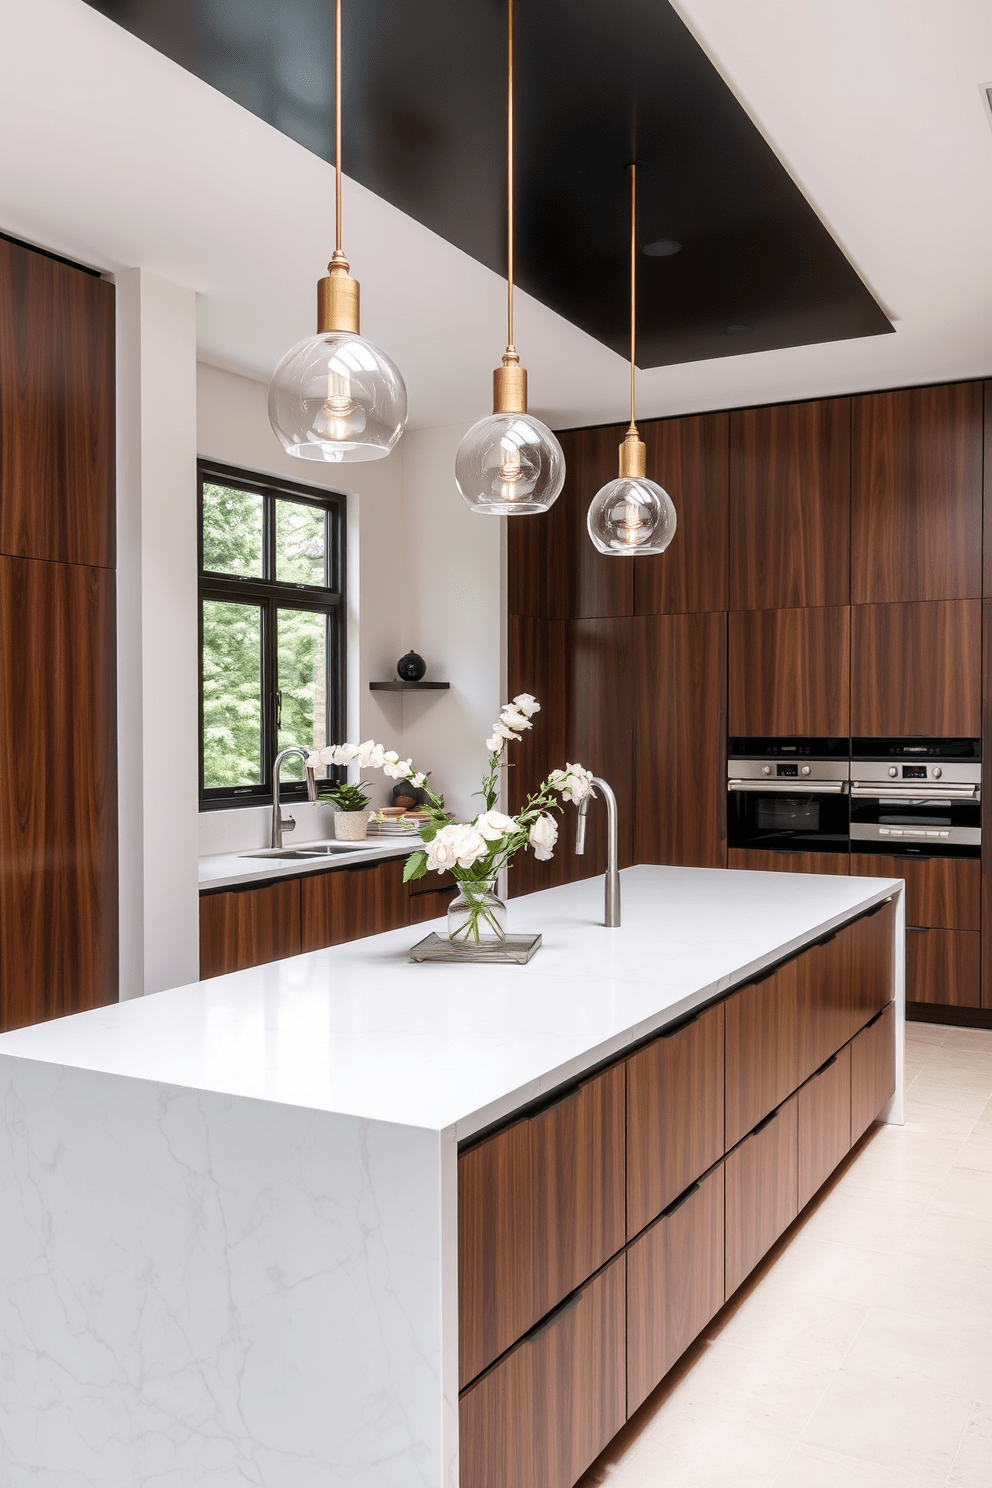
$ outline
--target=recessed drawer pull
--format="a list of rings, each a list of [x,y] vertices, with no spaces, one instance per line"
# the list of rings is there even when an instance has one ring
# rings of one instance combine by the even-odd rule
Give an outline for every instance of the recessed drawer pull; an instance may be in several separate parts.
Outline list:
[[[549,1104],[542,1106],[533,1112],[527,1119],[531,1120],[537,1120],[558,1109],[576,1098],[584,1087],[580,1084],[575,1086],[562,1095],[553,1100]]]
[[[702,1014],[700,1010],[669,1028],[660,1030],[658,1037],[665,1038],[670,1038],[675,1036],[696,1022]]]
[[[835,1053],[817,1069],[812,1077],[814,1079],[822,1075],[832,1066],[837,1062],[839,1054]]]
[[[700,1181],[696,1181],[661,1212],[660,1218],[665,1218],[673,1214],[694,1194],[700,1190]]]
[[[908,933],[929,933],[930,927],[920,927],[907,925],[905,928]]]
[[[759,1134],[775,1120],[779,1113],[780,1108],[777,1108],[770,1113],[748,1133],[748,1138],[753,1137]]]
[[[526,1341],[536,1339],[544,1333],[566,1313],[579,1302],[582,1296],[584,1288],[579,1289],[555,1307],[537,1326],[524,1336]]]

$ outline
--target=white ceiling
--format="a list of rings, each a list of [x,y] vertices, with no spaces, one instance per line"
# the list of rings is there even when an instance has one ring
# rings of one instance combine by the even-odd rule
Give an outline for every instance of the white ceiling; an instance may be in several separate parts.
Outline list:
[[[982,375],[992,372],[992,137],[979,86],[992,80],[992,4],[987,0],[675,0],[678,9],[897,326],[894,335],[654,369],[639,377],[639,413],[644,416]],[[0,229],[106,271],[139,265],[198,290],[200,358],[265,382],[284,349],[313,330],[314,284],[332,248],[332,173],[329,166],[76,0],[0,0]],[[504,288],[498,277],[358,185],[345,183],[345,247],[363,292],[363,332],[390,353],[405,375],[415,427],[470,422],[485,412],[503,341]],[[531,408],[558,426],[623,419],[628,385],[623,361],[537,302],[518,296],[516,342],[531,376]]]

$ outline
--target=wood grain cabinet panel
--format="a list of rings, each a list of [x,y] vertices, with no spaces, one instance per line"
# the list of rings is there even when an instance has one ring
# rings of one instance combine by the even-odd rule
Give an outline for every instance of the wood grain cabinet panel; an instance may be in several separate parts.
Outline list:
[[[852,944],[850,932],[844,927],[806,950],[796,958],[797,990],[797,1080],[803,1082],[840,1048],[851,1035],[853,1025]]]
[[[852,598],[856,604],[977,598],[981,593],[983,397],[981,384],[974,382],[863,395],[853,399],[851,545]]]
[[[858,1034],[851,1044],[851,1143],[852,1147],[880,1114],[895,1090],[895,1005],[890,1003],[875,1019]]]
[[[202,894],[200,899],[200,980],[301,954],[301,895],[299,879],[287,879],[268,884]]]
[[[851,853],[851,874],[870,877],[901,878],[905,881],[906,925],[979,931],[981,918],[981,866],[978,860],[943,858],[911,857]]]
[[[678,612],[725,611],[728,606],[728,447],[730,418],[725,412],[684,418],[651,421],[641,424],[640,431],[646,446],[646,474],[670,493],[677,509],[677,529],[672,543],[662,556],[640,557],[633,566],[635,614],[654,615]]]
[[[851,685],[851,731],[854,736],[869,737],[921,735],[935,737],[978,737],[981,729],[981,601],[975,600],[936,603],[872,604],[852,608]]]
[[[724,1172],[721,1164],[685,1193],[627,1249],[627,1416],[631,1416],[725,1302],[724,1210]]]
[[[804,872],[834,875],[847,875],[850,871],[850,860],[847,854],[776,851],[729,848],[728,853],[728,868],[763,871]]]
[[[448,908],[457,891],[455,887],[424,891],[410,897],[408,923],[413,926],[436,918],[446,916]]]
[[[508,802],[511,815],[520,811],[528,795],[534,792],[553,768],[561,768],[567,758],[569,669],[562,661],[567,655],[568,635],[566,622],[509,614],[507,632],[508,697],[528,692],[537,698],[542,706],[533,728],[524,734],[514,749],[513,768],[507,771]],[[549,862],[538,862],[531,852],[516,854],[508,874],[508,895],[515,896],[567,882],[572,872],[572,854],[563,845]],[[529,523],[508,523],[508,531]]]
[[[113,568],[115,560],[115,294],[111,283],[15,243],[0,240],[0,553],[59,562]]]
[[[805,1083],[798,1092],[798,1209],[805,1206],[847,1154],[851,1144],[851,1047],[848,1043]]]
[[[717,1161],[724,1153],[724,1005],[717,1003],[671,1033],[663,1033],[632,1055],[627,1062],[627,1235],[632,1238]]]
[[[459,1412],[460,1485],[467,1488],[571,1488],[625,1422],[625,1258],[620,1256],[590,1281],[556,1313],[532,1333],[461,1396]]]
[[[797,1083],[797,966],[794,958],[762,978],[729,995],[725,1003],[725,1145],[728,1150],[796,1089]]]
[[[827,400],[750,409],[730,414],[730,608],[736,610],[848,605],[850,598],[850,398]]]
[[[726,866],[725,790],[726,678],[726,620],[724,614],[687,614],[638,618],[633,621],[634,648],[633,657],[637,803],[634,824],[634,861],[639,862],[701,867]]]
[[[403,860],[387,860],[374,863],[349,866],[302,877],[302,950],[306,952],[359,939],[405,925],[409,922],[410,894],[402,880]]]
[[[894,997],[894,940],[895,902],[887,901],[853,922],[845,931],[851,948],[852,1016],[851,1035],[862,1027]]]
[[[798,1214],[798,1095],[794,1094],[727,1156],[724,1163],[726,1182],[726,1295],[728,1300]]]
[[[978,1008],[981,1004],[981,936],[979,932],[936,929],[909,928],[906,934],[906,1000],[912,1002]]]
[[[567,626],[568,711],[567,716],[566,760],[579,762],[609,783],[617,797],[619,815],[619,866],[631,865],[634,810],[634,722],[633,675],[634,619],[577,619]],[[607,851],[607,816],[604,802],[597,800],[589,809],[585,856],[577,857],[567,850],[555,854],[567,864],[568,879],[575,880],[605,873]],[[573,824],[566,819],[562,831],[571,830]]]
[[[114,575],[104,569],[0,557],[0,762],[0,1028],[9,1029],[116,1001],[118,956],[116,720],[116,615]],[[58,769],[50,756],[53,733],[70,768]]]
[[[460,1384],[467,1383],[622,1248],[626,1238],[624,1165],[625,1071],[622,1062],[578,1086],[554,1104],[494,1134],[459,1157],[459,1254]]]
[[[729,615],[729,731],[731,735],[784,735],[845,736],[849,731],[850,609],[845,606],[806,609],[735,611]]]

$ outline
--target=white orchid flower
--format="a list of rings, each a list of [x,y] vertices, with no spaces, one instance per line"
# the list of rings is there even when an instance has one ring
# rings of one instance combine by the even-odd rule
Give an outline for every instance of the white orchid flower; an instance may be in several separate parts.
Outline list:
[[[427,782],[427,775],[422,772],[419,772],[410,777],[410,784],[416,789],[421,789],[425,787]]]
[[[532,695],[524,693],[513,698],[512,703],[517,708],[529,719],[540,710],[540,705]]]

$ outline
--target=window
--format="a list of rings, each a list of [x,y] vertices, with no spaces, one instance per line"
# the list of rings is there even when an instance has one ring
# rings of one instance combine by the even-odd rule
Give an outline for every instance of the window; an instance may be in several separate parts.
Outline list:
[[[200,809],[271,801],[271,773],[276,754],[292,743],[314,750],[344,737],[345,676],[345,498],[341,495],[270,479],[201,460],[199,464],[200,644]],[[290,758],[281,766],[281,783],[288,798],[305,796],[302,759]]]

